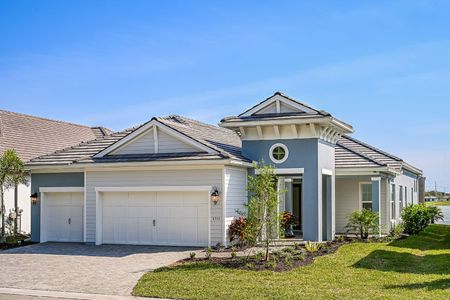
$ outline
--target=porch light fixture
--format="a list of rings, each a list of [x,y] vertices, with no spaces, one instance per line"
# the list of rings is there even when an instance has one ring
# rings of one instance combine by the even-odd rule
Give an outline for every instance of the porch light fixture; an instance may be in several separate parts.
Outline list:
[[[33,205],[36,205],[38,201],[38,195],[36,192],[34,193],[30,196],[31,202]]]
[[[218,189],[217,187],[213,187],[213,190],[211,194],[211,200],[215,205],[219,202],[220,198],[220,194]]]

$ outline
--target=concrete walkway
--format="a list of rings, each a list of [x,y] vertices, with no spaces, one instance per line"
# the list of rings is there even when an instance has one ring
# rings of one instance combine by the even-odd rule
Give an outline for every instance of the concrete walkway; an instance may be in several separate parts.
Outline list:
[[[200,253],[199,249],[175,247],[116,245],[91,246],[82,244],[62,243],[45,243],[7,250],[0,252],[0,265],[2,269],[0,273],[0,288],[67,292],[91,294],[129,296],[138,279],[146,272],[160,267],[169,265],[189,256],[189,252],[195,251]]]

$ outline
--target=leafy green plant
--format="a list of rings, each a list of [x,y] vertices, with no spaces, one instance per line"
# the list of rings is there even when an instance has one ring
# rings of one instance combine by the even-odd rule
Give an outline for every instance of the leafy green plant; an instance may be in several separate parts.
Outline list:
[[[317,252],[321,249],[322,245],[322,244],[315,242],[307,241],[305,244],[305,248],[308,252],[312,253],[316,253]]]
[[[293,258],[292,254],[288,253],[287,252],[284,258],[284,264],[287,266],[292,266],[293,264]]]
[[[336,241],[340,243],[344,242],[345,240],[345,236],[341,235],[340,235],[336,237]]]
[[[405,227],[403,223],[397,223],[399,224],[394,224],[390,230],[389,235],[390,237],[395,238],[395,239],[400,237],[404,232],[405,231]]]
[[[237,253],[236,250],[233,249],[231,252],[231,258],[234,259],[237,257]]]
[[[439,220],[443,219],[442,211],[438,207],[434,206],[428,206],[424,204],[417,204],[408,206],[403,210],[401,214],[404,226],[405,233],[410,234],[417,234],[424,230],[427,226]]]
[[[246,268],[251,270],[255,268],[255,264],[251,262],[247,262],[245,266],[246,266]]]
[[[205,254],[205,258],[208,259],[210,259],[212,254],[212,250],[211,248],[207,248],[205,252],[206,252]]]
[[[294,260],[303,261],[305,259],[306,255],[302,252],[298,252],[294,254],[293,257]]]
[[[294,243],[294,247],[297,251],[298,250],[302,249],[302,245],[299,243]]]
[[[257,175],[248,177],[247,190],[250,198],[246,206],[247,215],[243,239],[248,246],[255,246],[259,240],[263,243],[265,250],[265,261],[269,261],[269,247],[273,240],[278,237],[279,231],[282,226],[280,226],[280,217],[278,211],[278,202],[279,194],[285,192],[278,190],[277,185],[278,179],[272,166],[265,166],[263,161],[261,164],[254,164]]]
[[[348,223],[346,226],[349,232],[351,230],[358,232],[361,239],[368,239],[369,235],[372,234],[377,233],[379,230],[378,214],[366,209],[361,210],[363,211],[356,211],[351,214],[348,218]]]
[[[264,253],[260,251],[258,252],[254,255],[254,259],[258,261],[260,261],[263,257]]]
[[[278,264],[278,262],[276,258],[277,257],[272,257],[267,263],[267,265],[270,269],[275,270]]]
[[[189,255],[190,259],[193,260],[195,258],[196,254],[195,252],[190,252]]]

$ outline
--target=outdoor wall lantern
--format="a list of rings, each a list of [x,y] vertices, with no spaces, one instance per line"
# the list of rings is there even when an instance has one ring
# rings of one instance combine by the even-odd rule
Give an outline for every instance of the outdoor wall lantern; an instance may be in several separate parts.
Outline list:
[[[217,187],[213,187],[213,190],[211,194],[211,200],[215,205],[219,202],[220,198],[220,194],[218,189]]]
[[[31,202],[33,205],[36,205],[38,201],[38,195],[36,192],[34,193],[30,196]]]

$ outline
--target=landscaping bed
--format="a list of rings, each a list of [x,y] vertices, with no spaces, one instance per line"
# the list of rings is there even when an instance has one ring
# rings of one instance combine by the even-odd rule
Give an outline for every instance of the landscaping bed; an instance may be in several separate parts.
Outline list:
[[[207,262],[219,265],[226,268],[238,269],[256,271],[264,271],[271,270],[277,272],[289,271],[295,268],[311,264],[315,258],[329,254],[335,253],[341,246],[352,242],[354,239],[348,238],[344,238],[339,240],[321,244],[312,242],[310,247],[297,244],[274,251],[272,250],[269,256],[269,260],[266,262],[264,258],[265,254],[263,251],[252,251],[248,256],[240,256],[234,255],[232,250],[230,256],[224,257],[188,258],[177,263],[180,264],[187,264]]]
[[[255,272],[247,269],[226,267],[213,261],[203,260],[182,263],[147,273],[140,279],[133,291],[133,295],[151,297],[185,299],[310,299],[447,299],[450,292],[450,226],[440,225],[431,225],[422,233],[404,239],[391,242],[349,242],[339,247],[336,252],[328,255],[315,256],[313,261],[308,265],[293,268],[286,272],[261,271]]]
[[[6,242],[0,242],[0,250],[5,250],[20,247],[29,245],[34,244],[34,243],[30,241],[30,237],[27,235],[19,234],[15,236],[8,236],[5,241]]]

